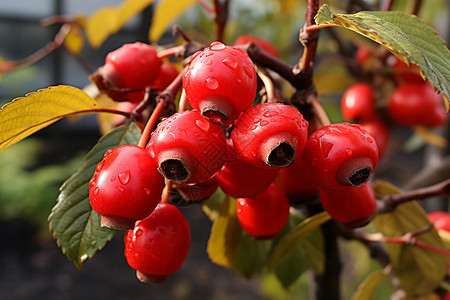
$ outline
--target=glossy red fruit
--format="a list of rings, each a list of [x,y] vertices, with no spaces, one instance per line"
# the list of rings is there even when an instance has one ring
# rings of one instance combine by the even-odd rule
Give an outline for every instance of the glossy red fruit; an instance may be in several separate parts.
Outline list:
[[[207,118],[203,117],[198,111],[192,110],[175,114],[163,120],[152,134],[147,148],[154,154],[159,170],[164,177],[176,183],[187,182],[195,183],[207,180],[222,167],[226,160],[226,140],[224,132],[220,125],[214,123]]]
[[[322,127],[314,132],[308,139],[304,152],[304,160],[308,168],[322,188],[334,189],[338,190],[350,186],[360,186],[368,181],[378,162],[378,148],[373,136],[366,131],[363,126],[356,124],[342,123],[338,123]]]
[[[131,112],[137,107],[138,103],[131,102],[127,101],[123,101],[118,103],[116,108],[115,109],[120,111],[127,112]],[[126,118],[126,117],[122,115],[116,114],[112,119],[112,125],[115,127],[119,126],[123,124]]]
[[[417,65],[413,64],[408,65],[396,57],[391,55],[388,60],[388,64],[392,66],[393,76],[395,81],[400,85],[411,83],[423,84],[426,82],[420,74],[420,69]]]
[[[348,229],[364,226],[370,221],[377,208],[375,194],[370,184],[367,183],[358,188],[352,187],[347,187],[338,191],[326,189],[320,189],[319,194],[320,200],[324,209],[329,213],[332,218],[341,223]]]
[[[209,179],[205,181],[197,183],[181,183],[176,186],[181,196],[187,201],[196,201],[196,202],[205,200],[209,197],[217,190],[219,186],[217,181],[214,176]]]
[[[153,157],[143,148],[132,145],[123,145],[107,151],[104,156],[104,158],[97,166],[94,174],[89,183],[89,199],[93,210],[100,214],[102,226],[120,229],[132,228],[135,221],[147,217],[159,203],[164,184],[164,180],[157,170]]]
[[[233,147],[232,141],[229,139],[227,142],[227,154],[228,160],[221,169],[214,175],[221,189],[228,195],[237,198],[255,197],[266,190],[274,180],[279,169],[262,169],[254,166],[244,161],[239,158],[236,151]]]
[[[356,52],[355,55],[356,60],[360,66],[366,66],[370,61],[371,56],[372,58],[372,53],[369,47],[359,47]]]
[[[301,113],[293,107],[279,103],[263,103],[249,108],[237,120],[231,133],[231,137],[234,147],[240,158],[248,163],[260,168],[273,168],[286,167],[293,163],[297,154],[302,152],[307,139],[308,129],[308,123],[303,117]]]
[[[268,189],[254,198],[239,198],[237,202],[237,207],[236,211],[238,219],[243,229],[249,234],[259,239],[269,239],[275,237],[277,233],[281,231],[287,222],[289,217],[289,212],[290,204],[288,199],[281,190],[275,184],[271,184]]]
[[[434,224],[434,227],[438,230],[443,230],[449,232],[450,232],[450,213],[443,211],[434,211],[427,214],[430,221]]]
[[[239,48],[225,45],[219,42],[214,42],[207,48],[202,51],[195,53],[191,62],[183,79],[183,86],[185,90],[187,98],[191,106],[201,112],[201,114],[210,118],[215,122],[222,122],[229,124],[245,109],[251,105],[256,95],[257,81],[256,72],[251,59],[245,51]]]
[[[109,53],[106,58],[104,66],[100,68],[100,73],[114,86],[119,88],[136,89],[143,89],[150,86],[154,83],[160,72],[162,61],[158,58],[157,53],[153,47],[147,44],[139,42],[131,44],[126,44],[116,50]],[[128,96],[130,101],[137,102],[141,101],[145,93],[141,92],[130,92]]]
[[[153,88],[160,89],[160,90],[164,89],[172,83],[175,78],[179,75],[179,71],[178,70],[173,64],[169,63],[163,63],[161,66],[159,75],[158,76],[152,85]]]
[[[280,169],[278,173],[277,179],[275,181],[278,186],[279,186],[292,202],[297,203],[301,202],[314,196],[318,194],[318,184],[314,176],[312,175],[304,161],[303,154],[297,158],[293,164],[288,167]]]
[[[179,209],[171,204],[167,203],[160,203],[155,209],[151,215],[144,219],[136,222],[134,229],[127,232],[125,239],[125,256],[128,263],[136,272],[138,279],[144,282],[162,283],[166,281],[168,276],[178,271],[183,265],[189,250],[191,237],[189,225],[186,219]]]
[[[387,109],[391,118],[398,123],[407,126],[414,126],[421,125],[431,127],[437,127],[443,125],[447,119],[447,115],[443,103],[442,96],[436,92],[430,84],[423,84],[411,83],[399,86],[394,90],[389,99]]]
[[[375,118],[375,105],[374,92],[372,86],[366,83],[356,83],[347,89],[343,95],[341,101],[341,108],[342,114],[345,119],[349,121],[356,120],[369,120]]]
[[[372,119],[361,124],[374,138],[377,144],[379,152],[379,157],[381,158],[385,153],[390,141],[390,137],[391,135],[390,130],[386,124],[382,121],[378,119]]]
[[[278,58],[279,56],[277,49],[267,40],[263,38],[253,35],[244,34],[237,37],[235,41],[234,40],[234,45],[245,45],[251,42],[255,43],[256,44],[262,49],[271,55]]]

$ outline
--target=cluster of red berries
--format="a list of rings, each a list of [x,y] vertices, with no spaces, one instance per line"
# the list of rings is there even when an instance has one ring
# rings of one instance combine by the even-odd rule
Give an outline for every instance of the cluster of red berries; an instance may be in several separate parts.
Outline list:
[[[317,130],[308,137],[308,123],[297,109],[281,103],[262,103],[253,105],[257,90],[257,75],[251,59],[243,49],[215,42],[208,47],[194,54],[182,80],[187,99],[192,109],[174,114],[162,120],[153,132],[146,147],[126,145],[106,151],[103,159],[97,166],[89,184],[89,197],[92,208],[101,215],[103,226],[119,229],[128,229],[125,238],[125,256],[130,266],[136,270],[138,278],[145,281],[162,282],[181,267],[188,253],[190,241],[190,231],[188,223],[178,208],[166,201],[161,201],[165,181],[174,183],[181,195],[188,201],[200,201],[212,195],[219,187],[228,195],[238,198],[236,211],[239,222],[247,233],[259,239],[273,238],[288,222],[292,194],[302,200],[318,194],[324,208],[335,219],[349,228],[363,225],[369,221],[376,207],[374,194],[368,181],[378,162],[378,148],[374,139],[362,126],[345,123],[328,125]],[[140,89],[150,87],[158,80],[157,71],[146,82],[138,74],[161,69],[160,59],[145,44],[137,43],[112,52],[99,72],[115,87]],[[144,71],[137,69],[140,64],[146,65]]]

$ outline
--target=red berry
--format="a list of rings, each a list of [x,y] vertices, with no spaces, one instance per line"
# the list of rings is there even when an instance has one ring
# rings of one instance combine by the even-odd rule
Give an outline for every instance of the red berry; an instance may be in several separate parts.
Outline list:
[[[349,187],[339,190],[319,189],[320,200],[324,209],[329,213],[332,218],[341,223],[348,229],[351,229],[365,225],[370,221],[377,208],[375,194],[370,184],[367,183],[358,188]]]
[[[430,221],[434,224],[434,227],[438,230],[443,230],[449,232],[450,232],[450,213],[443,211],[434,211],[427,214]]]
[[[136,271],[138,279],[145,282],[152,282],[161,283],[166,281],[168,276],[178,271],[183,264],[189,251],[191,236],[188,222],[178,208],[168,203],[160,203],[155,209],[152,214],[143,220],[137,221],[133,230],[128,230],[125,240],[125,256],[128,263]]]
[[[131,112],[137,107],[138,103],[131,102],[127,101],[123,101],[118,103],[116,108],[114,109],[121,111],[127,112]],[[119,126],[123,124],[126,118],[126,117],[122,115],[116,114],[112,119],[112,125],[115,127]]]
[[[373,89],[369,84],[365,83],[357,83],[348,88],[343,95],[341,102],[341,108],[344,119],[349,121],[358,119],[361,120],[369,120],[375,118],[375,106],[374,93]]]
[[[390,96],[387,108],[391,118],[398,123],[407,126],[414,126],[421,125],[431,127],[437,127],[442,125],[446,122],[447,116],[443,103],[442,96],[433,90],[435,89],[429,84],[408,83],[397,87]]]
[[[178,76],[179,72],[177,68],[173,65],[169,63],[163,63],[161,66],[159,75],[156,79],[154,83],[152,85],[153,88],[160,89],[160,90],[164,89],[172,83],[174,79]]]
[[[212,195],[216,191],[218,187],[218,183],[214,176],[209,179],[205,181],[198,183],[181,183],[176,186],[181,196],[187,201],[202,201],[206,199]]]
[[[293,202],[297,203],[310,198],[318,194],[318,185],[314,176],[312,175],[304,161],[303,155],[299,156],[293,164],[288,167],[280,169],[276,181],[277,184],[289,198]]]
[[[228,160],[224,165],[221,170],[216,173],[215,177],[220,187],[226,194],[236,198],[254,197],[266,190],[274,180],[279,169],[264,169],[258,168],[240,159],[239,158],[236,151],[233,147],[231,140],[227,140],[228,144],[227,151]]]
[[[369,61],[372,56],[372,52],[371,52],[370,48],[366,47],[361,47],[357,49],[355,56],[356,60],[360,66],[365,66]]]
[[[226,142],[225,135],[221,126],[212,122],[194,110],[190,110],[175,114],[163,120],[152,134],[147,148],[154,154],[158,165],[158,169],[164,177],[176,183],[187,182],[195,183],[204,181],[208,179],[222,167],[226,160]]]
[[[237,202],[237,207],[236,211],[238,219],[243,229],[249,234],[260,239],[269,239],[274,237],[277,233],[281,231],[287,222],[289,217],[289,212],[290,204],[288,199],[284,193],[274,184],[271,184],[268,189],[254,198],[239,198]]]
[[[389,144],[390,138],[390,132],[389,128],[385,125],[385,123],[380,120],[376,119],[372,119],[361,124],[374,138],[377,144],[380,158],[383,156]]]
[[[259,168],[287,167],[294,161],[297,153],[301,153],[306,143],[308,131],[308,123],[303,117],[301,113],[293,107],[279,103],[264,103],[251,107],[244,112],[236,122],[231,134],[231,138],[235,149],[241,159]]]
[[[425,80],[423,78],[420,74],[420,69],[417,65],[413,64],[408,65],[396,57],[391,55],[388,60],[388,64],[392,66],[393,76],[398,85],[409,83],[425,84]]]
[[[123,145],[115,148],[106,152],[103,160],[98,164],[89,184],[89,199],[93,210],[102,216],[101,221],[103,226],[120,229],[131,228],[136,220],[142,219],[148,216],[153,210],[159,202],[164,185],[163,177],[159,173],[153,158],[145,149],[132,145]]]
[[[265,51],[271,55],[278,58],[279,56],[277,49],[267,40],[263,38],[253,35],[244,34],[237,37],[234,43],[234,45],[245,45],[251,42],[253,42],[258,45],[261,49]]]
[[[256,95],[257,81],[256,72],[251,59],[245,51],[239,48],[225,45],[219,42],[214,42],[207,48],[202,51],[195,54],[191,62],[183,79],[183,86],[185,90],[188,101],[193,108],[199,110],[201,114],[210,118],[215,122],[223,122],[229,124],[245,109],[251,105]]]
[[[340,189],[350,186],[360,186],[368,181],[378,162],[378,148],[374,139],[360,124],[338,123],[325,126],[315,131],[309,138],[304,151],[305,161],[310,171],[315,177],[319,185],[324,188],[333,189]]]

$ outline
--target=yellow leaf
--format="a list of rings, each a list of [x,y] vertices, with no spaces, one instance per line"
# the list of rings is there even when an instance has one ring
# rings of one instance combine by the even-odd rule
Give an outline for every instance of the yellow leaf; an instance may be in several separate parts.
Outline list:
[[[117,7],[106,7],[97,11],[87,20],[86,27],[86,33],[88,41],[93,47],[98,48],[106,39],[110,35],[117,32],[119,30],[133,17],[139,13],[156,0],[127,0]]]
[[[439,147],[443,148],[447,147],[448,143],[448,142],[445,138],[434,133],[429,129],[425,127],[421,126],[418,126],[414,127],[414,132],[419,136],[426,142],[429,144]]]
[[[7,104],[0,110],[0,151],[64,117],[79,113],[95,111],[99,109],[97,102],[92,98],[82,91],[74,87],[66,86],[55,86],[32,93],[28,94],[24,97],[18,98]]]
[[[377,270],[368,276],[359,286],[357,290],[352,296],[351,300],[371,300],[376,289],[380,284],[382,280],[386,277],[386,274],[384,270]]]
[[[74,55],[79,55],[83,47],[84,41],[83,39],[81,27],[78,27],[80,26],[74,24],[67,35],[64,41],[64,44],[67,50]]]
[[[175,19],[185,11],[190,6],[197,2],[197,0],[182,0],[184,1],[176,0],[161,0],[155,8],[152,25],[149,32],[149,41],[158,41],[167,28],[172,22]]]

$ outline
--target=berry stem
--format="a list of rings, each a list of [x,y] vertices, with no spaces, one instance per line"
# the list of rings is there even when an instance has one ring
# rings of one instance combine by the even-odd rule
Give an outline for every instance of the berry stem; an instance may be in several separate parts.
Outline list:
[[[276,91],[274,83],[272,78],[265,67],[260,67],[256,65],[255,68],[258,75],[261,79],[264,85],[266,92],[267,96],[267,100],[266,102],[272,103],[279,102],[283,102],[280,95]]]
[[[177,46],[166,49],[161,51],[157,53],[158,58],[162,59],[171,56],[176,55],[184,51],[186,47],[184,46],[186,45],[179,45],[181,46]]]
[[[184,89],[183,89],[181,94],[179,102],[178,111],[180,113],[186,110],[187,103],[188,103],[186,94]]]
[[[165,186],[162,193],[161,198],[160,204],[161,203],[170,203],[170,196],[172,192],[173,186],[173,185],[172,181],[171,181],[166,178],[165,179]]]
[[[324,28],[333,27],[337,27],[335,26],[341,27],[341,25],[335,24],[322,24],[318,25],[315,24],[308,26],[305,26],[303,30],[308,34],[311,34],[320,29]]]
[[[414,200],[421,200],[426,199],[431,197],[442,196],[450,196],[450,179],[444,181],[434,185],[427,187],[409,191],[407,191],[401,194],[386,195],[377,197],[377,214],[384,213],[391,211],[399,204]]]
[[[151,133],[159,118],[166,107],[166,103],[163,101],[160,102],[159,101],[152,113],[145,127],[139,142],[137,146],[144,148],[148,142]]]

